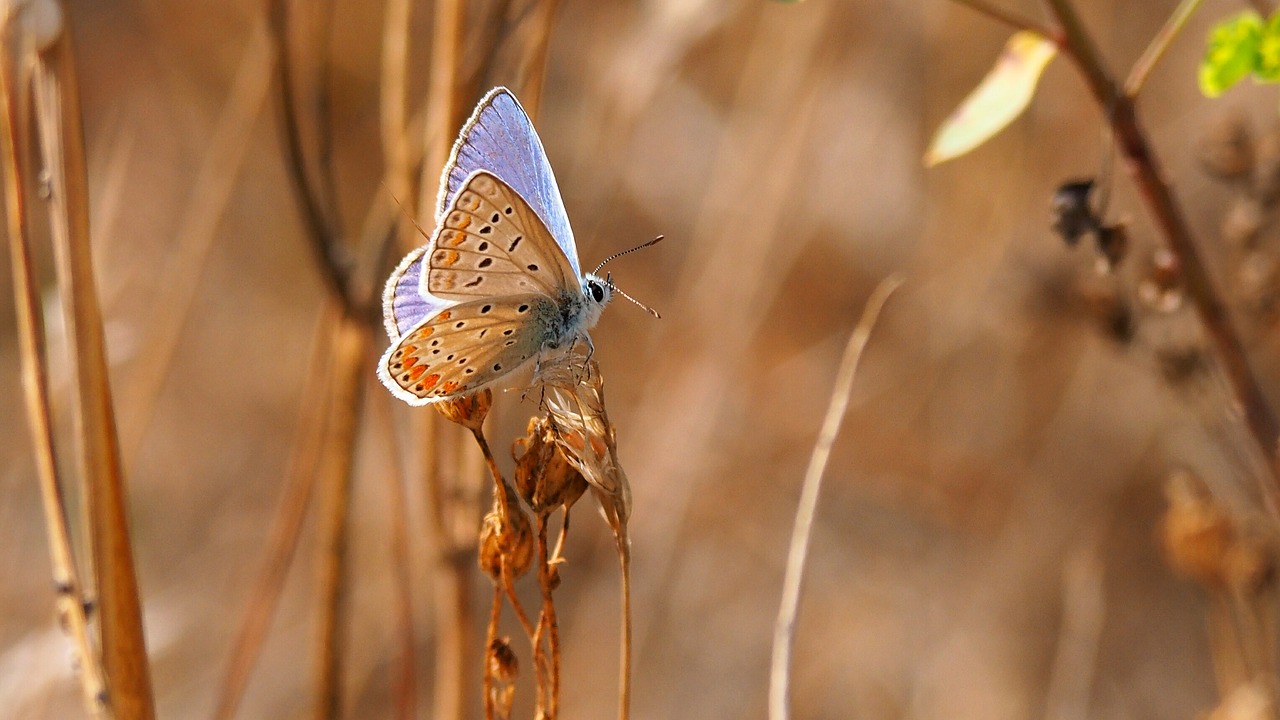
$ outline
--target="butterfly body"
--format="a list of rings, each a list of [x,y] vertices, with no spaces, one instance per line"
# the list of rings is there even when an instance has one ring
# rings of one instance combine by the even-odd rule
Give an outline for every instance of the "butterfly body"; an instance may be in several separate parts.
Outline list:
[[[384,313],[391,344],[379,363],[378,376],[393,394],[415,406],[459,397],[495,383],[547,353],[561,350],[580,339],[591,345],[587,331],[594,326],[613,293],[610,283],[592,274],[581,274],[571,230],[549,164],[530,121],[508,90],[497,88],[484,97],[461,133],[443,173],[436,228],[426,246],[409,253],[389,279],[384,294]]]

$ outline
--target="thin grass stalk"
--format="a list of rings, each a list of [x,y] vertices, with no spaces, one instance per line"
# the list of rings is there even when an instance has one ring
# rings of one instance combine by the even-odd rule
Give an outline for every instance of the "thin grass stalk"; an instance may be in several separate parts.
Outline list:
[[[338,331],[340,312],[335,303],[330,305],[320,314],[312,352],[303,385],[306,389],[297,416],[301,419],[295,436],[278,507],[266,540],[263,561],[232,645],[227,670],[221,685],[212,717],[216,720],[232,720],[241,701],[279,601],[296,552],[303,524],[310,506],[326,430],[334,384],[330,360]]]
[[[618,714],[619,720],[628,720],[630,711],[631,688],[632,624],[630,569],[631,560],[629,535],[627,529],[627,516],[623,513],[617,513],[616,518],[615,538],[618,554],[620,574],[620,636],[619,697]]]
[[[73,643],[86,710],[93,718],[112,718],[104,672],[90,633],[86,609],[88,604],[75,562],[65,500],[57,467],[40,300],[27,232],[26,181],[28,169],[21,160],[17,148],[25,146],[19,128],[25,127],[26,105],[19,94],[25,91],[14,62],[27,54],[24,47],[30,44],[10,6],[0,20],[0,117],[0,161],[3,165],[6,215],[14,283],[15,305],[24,392],[49,545],[58,614]]]
[[[483,707],[485,720],[494,720],[495,716],[494,680],[492,665],[489,660],[491,649],[495,647],[498,637],[498,630],[501,613],[503,590],[499,585],[495,583],[492,597],[488,623],[486,629],[483,676],[482,681]]]
[[[111,707],[121,718],[148,720],[154,717],[154,703],[126,505],[126,496],[107,366],[106,351],[89,242],[88,193],[82,123],[70,36],[64,29],[53,43],[39,53],[32,78],[42,160],[51,188],[51,233],[75,375],[74,421],[81,440],[80,465],[87,483],[98,600],[103,666],[112,688]]]
[[[317,661],[315,718],[334,720],[342,714],[342,679],[345,656],[345,639],[342,631],[347,621],[347,549],[356,434],[365,380],[368,330],[360,321],[345,316],[339,324],[334,357],[335,385],[318,481],[322,493],[320,510],[319,587],[320,614]]]
[[[774,633],[769,692],[769,716],[771,720],[786,720],[790,715],[790,683],[795,626],[807,557],[822,479],[828,459],[843,420],[858,365],[883,304],[902,281],[898,275],[892,275],[881,282],[875,289],[867,302],[861,318],[851,333],[838,370],[829,405],[811,455],[795,517],[783,585],[783,593]]]

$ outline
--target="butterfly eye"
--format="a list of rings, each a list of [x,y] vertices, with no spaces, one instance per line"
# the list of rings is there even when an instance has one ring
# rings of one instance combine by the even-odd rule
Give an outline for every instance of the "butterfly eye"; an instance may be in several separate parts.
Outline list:
[[[604,288],[598,283],[592,281],[589,285],[591,296],[595,302],[599,303],[604,301]]]

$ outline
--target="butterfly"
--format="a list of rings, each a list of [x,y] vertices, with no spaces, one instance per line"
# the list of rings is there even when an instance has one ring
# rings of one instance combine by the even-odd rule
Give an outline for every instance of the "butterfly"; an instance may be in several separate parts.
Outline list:
[[[537,359],[544,352],[558,350],[581,338],[591,345],[587,331],[594,326],[615,292],[611,282],[581,271],[573,235],[551,167],[529,117],[509,89],[498,87],[485,94],[462,129],[443,171],[435,216],[436,227],[427,244],[406,255],[388,280],[383,294],[384,320],[391,343],[376,369],[381,382],[397,397],[414,406],[458,398],[490,385]]]

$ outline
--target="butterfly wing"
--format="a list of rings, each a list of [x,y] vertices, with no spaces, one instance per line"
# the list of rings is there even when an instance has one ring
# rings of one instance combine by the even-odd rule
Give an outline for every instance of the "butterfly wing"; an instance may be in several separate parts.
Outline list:
[[[473,300],[452,306],[424,320],[391,345],[379,363],[378,376],[391,392],[412,405],[428,404],[474,392],[514,371],[536,356],[541,348],[544,332],[541,322],[549,300],[540,294],[531,293],[492,299]]]
[[[570,263],[536,213],[516,190],[488,171],[480,170],[471,174],[454,195],[433,236],[426,260],[425,284],[420,288],[425,294],[447,300],[467,300],[479,297],[490,298],[536,292],[558,300],[566,291],[579,292],[579,279]]]
[[[387,333],[393,342],[398,340],[413,327],[429,316],[446,307],[449,303],[421,292],[422,274],[427,246],[416,249],[407,255],[391,275],[386,284],[383,295],[384,322]]]
[[[528,202],[545,225],[567,259],[575,277],[581,276],[575,241],[555,178],[543,147],[530,119],[512,93],[504,87],[497,87],[486,94],[462,129],[443,171],[437,205],[437,222],[445,215],[450,202],[463,186],[470,175],[478,170],[488,170],[503,180]]]

